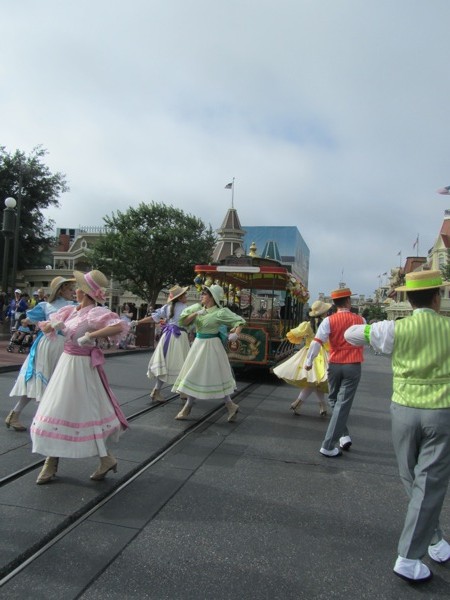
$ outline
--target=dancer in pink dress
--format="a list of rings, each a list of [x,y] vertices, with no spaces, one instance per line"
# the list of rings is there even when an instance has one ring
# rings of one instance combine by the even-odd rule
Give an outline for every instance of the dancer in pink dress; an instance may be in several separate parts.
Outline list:
[[[85,274],[75,270],[74,275],[77,284],[76,295],[78,307],[67,306],[52,314],[49,321],[38,324],[46,335],[55,335],[55,331],[61,331],[65,337],[64,351],[41,400],[31,428],[33,451],[47,457],[44,466],[37,479],[37,484],[44,484],[50,481],[57,472],[59,458],[80,458],[94,456],[100,456],[100,465],[90,478],[94,480],[102,480],[110,470],[117,471],[117,461],[106,449],[107,440],[116,441],[128,424],[115,396],[110,388],[103,369],[104,357],[100,349],[95,346],[95,338],[120,337],[126,335],[129,326],[108,308],[98,305],[105,300],[104,289],[109,283],[101,271],[95,270]]]

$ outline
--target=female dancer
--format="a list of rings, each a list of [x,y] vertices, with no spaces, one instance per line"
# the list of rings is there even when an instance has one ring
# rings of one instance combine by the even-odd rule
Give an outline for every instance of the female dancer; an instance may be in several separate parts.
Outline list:
[[[62,331],[65,337],[64,350],[51,379],[43,395],[31,428],[33,451],[48,456],[37,480],[37,484],[45,484],[53,478],[57,471],[59,457],[80,458],[99,455],[101,464],[91,476],[93,480],[102,480],[109,470],[117,471],[117,460],[106,450],[106,440],[116,440],[128,424],[110,387],[103,369],[104,357],[100,349],[95,346],[95,338],[125,336],[129,326],[108,308],[97,305],[105,301],[104,289],[109,283],[101,271],[94,270],[85,274],[75,270],[77,307],[66,306],[50,316],[50,321],[39,324],[44,333],[51,335],[56,330]]]
[[[328,367],[328,347],[322,347],[313,364],[313,368],[307,372],[304,366],[309,347],[320,323],[331,308],[331,304],[317,300],[312,305],[309,315],[311,319],[302,323],[297,327],[289,331],[286,336],[291,343],[298,344],[304,340],[304,346],[295,354],[273,369],[275,375],[289,384],[302,388],[297,398],[290,406],[295,415],[299,415],[301,405],[314,391],[318,397],[320,416],[327,416],[327,404],[325,400],[325,395],[328,391],[327,371]]]
[[[185,309],[180,316],[179,323],[182,327],[195,323],[196,331],[196,336],[174,385],[172,390],[188,397],[185,405],[175,418],[180,420],[185,419],[189,416],[195,398],[206,399],[223,398],[228,411],[228,422],[234,422],[239,406],[232,402],[230,395],[236,388],[236,383],[223,345],[219,335],[219,328],[223,326],[230,328],[229,341],[236,341],[242,328],[245,324],[245,320],[227,308],[221,308],[221,302],[224,296],[222,287],[218,285],[203,286],[201,304],[196,304]]]
[[[20,398],[8,415],[5,421],[7,428],[11,428],[15,431],[26,431],[26,427],[20,423],[19,417],[26,405],[34,398],[39,402],[60,357],[63,351],[64,339],[62,335],[58,335],[54,340],[49,340],[41,331],[36,338],[25,361],[22,366],[14,386],[10,393],[11,397],[20,396]],[[26,313],[28,323],[36,323],[48,320],[50,315],[66,305],[74,305],[73,299],[74,295],[74,285],[75,279],[67,279],[63,277],[55,277],[50,284],[50,292],[47,302],[40,302]]]
[[[187,306],[186,302],[188,287],[173,286],[169,291],[168,303],[155,311],[149,316],[137,321],[135,325],[151,322],[157,322],[164,321],[161,337],[148,365],[147,377],[151,379],[155,378],[155,384],[150,396],[153,402],[164,402],[165,398],[161,395],[161,389],[164,383],[173,384],[177,377],[189,351],[190,346],[186,329],[179,326],[179,317]]]

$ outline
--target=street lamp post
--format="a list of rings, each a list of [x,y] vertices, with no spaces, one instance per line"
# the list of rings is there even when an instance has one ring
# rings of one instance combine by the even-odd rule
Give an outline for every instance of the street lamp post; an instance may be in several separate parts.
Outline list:
[[[20,171],[19,175],[19,179],[17,199],[16,216],[16,220],[14,234],[13,260],[12,277],[12,285],[16,287],[16,283],[18,260],[19,241],[20,225],[20,220],[22,193],[22,172]]]
[[[4,249],[2,279],[2,289],[4,293],[8,293],[8,272],[9,250],[10,240],[14,235],[16,228],[16,211],[15,213],[16,201],[14,198],[10,197],[5,200],[5,208],[3,212],[3,217],[2,232],[4,236]]]
[[[111,271],[110,282],[110,292],[109,305],[109,309],[112,310],[113,304],[113,274]]]

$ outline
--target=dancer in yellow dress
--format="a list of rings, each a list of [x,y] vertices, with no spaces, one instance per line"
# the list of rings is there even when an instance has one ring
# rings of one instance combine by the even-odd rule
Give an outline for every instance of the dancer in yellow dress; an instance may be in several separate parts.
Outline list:
[[[327,403],[324,395],[328,392],[327,370],[328,366],[328,344],[324,345],[315,359],[311,370],[306,370],[304,366],[309,347],[320,323],[333,305],[322,301],[318,300],[311,305],[310,320],[302,322],[299,326],[287,332],[286,336],[289,341],[294,344],[304,343],[303,347],[295,354],[273,369],[273,373],[288,384],[302,388],[297,398],[290,406],[295,415],[299,415],[302,403],[314,392],[318,396],[319,410],[321,416],[327,416]]]

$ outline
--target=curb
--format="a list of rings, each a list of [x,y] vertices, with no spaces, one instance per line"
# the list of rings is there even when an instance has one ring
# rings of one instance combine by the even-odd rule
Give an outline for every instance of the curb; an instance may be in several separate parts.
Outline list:
[[[145,352],[153,352],[154,348],[147,347],[149,348],[139,348],[127,350],[118,350],[113,352],[109,352],[104,353],[105,359],[110,357],[122,355],[135,354]],[[23,363],[22,364],[10,365],[0,365],[0,374],[10,372],[20,371]]]

